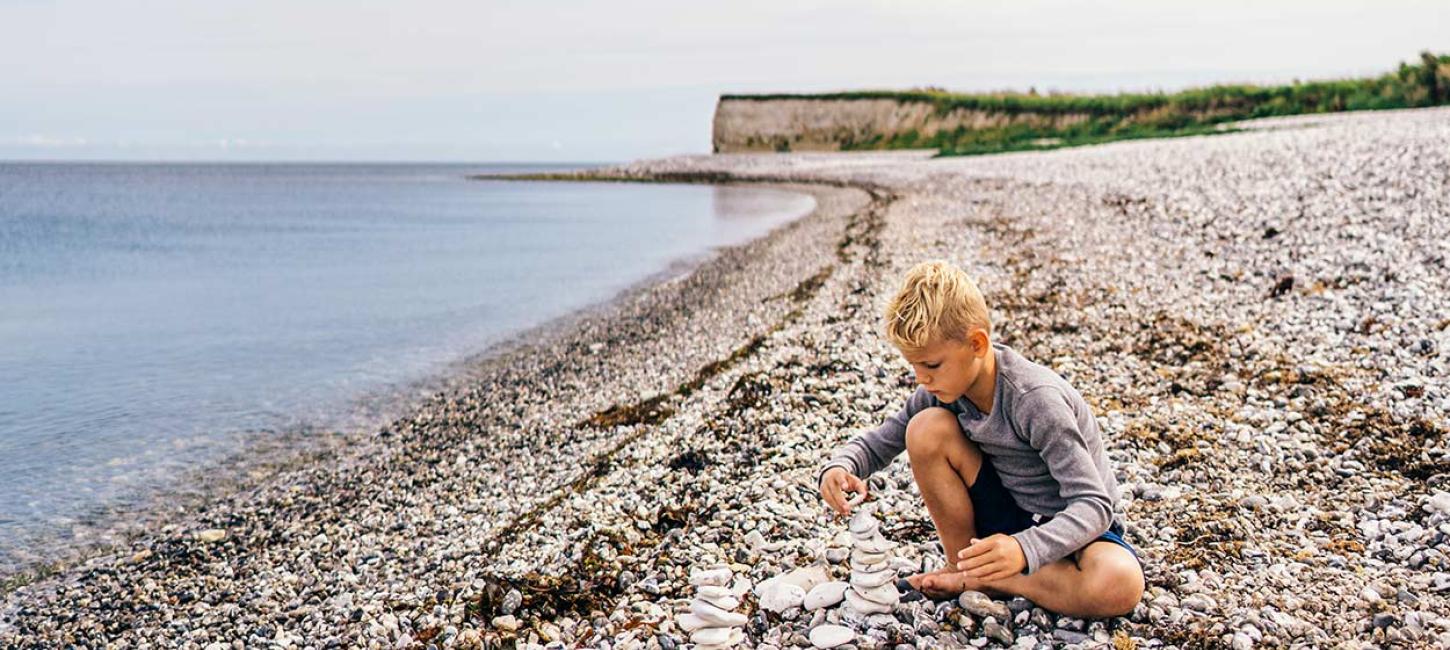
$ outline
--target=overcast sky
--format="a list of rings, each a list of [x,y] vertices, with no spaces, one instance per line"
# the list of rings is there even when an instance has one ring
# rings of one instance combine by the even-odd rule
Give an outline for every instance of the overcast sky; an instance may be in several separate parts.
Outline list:
[[[721,92],[807,91],[935,85],[957,90],[1025,89],[1087,91],[1173,89],[1216,82],[1270,82],[1383,73],[1425,49],[1450,54],[1450,0],[1177,3],[1160,1],[1046,2],[736,0],[711,4],[683,0],[533,1],[207,0],[0,0],[0,159],[55,159],[609,161],[709,150],[710,118]]]

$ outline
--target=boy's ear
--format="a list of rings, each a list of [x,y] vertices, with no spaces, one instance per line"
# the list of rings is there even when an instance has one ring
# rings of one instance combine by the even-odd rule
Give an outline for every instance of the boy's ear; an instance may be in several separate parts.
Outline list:
[[[978,328],[974,328],[969,333],[968,337],[970,350],[975,354],[981,354],[990,349],[990,339],[985,330]]]

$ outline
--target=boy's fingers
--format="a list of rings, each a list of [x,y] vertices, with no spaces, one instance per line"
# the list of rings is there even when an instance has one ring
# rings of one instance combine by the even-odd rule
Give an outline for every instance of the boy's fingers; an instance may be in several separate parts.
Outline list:
[[[959,551],[959,558],[964,560],[976,557],[985,554],[992,549],[987,545],[974,543]]]
[[[970,571],[979,567],[988,566],[994,564],[998,559],[992,555],[979,555],[964,560],[958,563],[959,568],[965,571]]]
[[[968,567],[965,571],[968,575],[978,579],[982,579],[999,571],[996,562],[989,561]]]
[[[839,488],[836,482],[832,481],[824,481],[821,492],[823,499],[831,508],[839,513],[842,510],[840,502],[841,501]]]

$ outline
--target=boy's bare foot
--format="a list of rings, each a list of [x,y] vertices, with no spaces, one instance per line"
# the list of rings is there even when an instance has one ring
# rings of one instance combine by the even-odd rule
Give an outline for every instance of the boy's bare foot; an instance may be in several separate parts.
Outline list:
[[[968,590],[979,591],[995,597],[1008,595],[999,590],[986,586],[976,579],[969,577],[963,572],[953,569],[943,568],[932,572],[914,575],[905,579],[913,588],[936,600],[953,598]]]

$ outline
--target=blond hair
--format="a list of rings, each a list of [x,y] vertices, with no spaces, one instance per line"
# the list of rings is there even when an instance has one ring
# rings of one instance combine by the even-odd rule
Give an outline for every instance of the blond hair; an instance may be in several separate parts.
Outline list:
[[[983,296],[973,281],[957,266],[941,260],[920,263],[908,272],[902,285],[885,310],[886,336],[898,349],[908,351],[921,350],[933,343],[948,340],[965,341],[973,328],[980,328],[991,336],[991,321]]]

